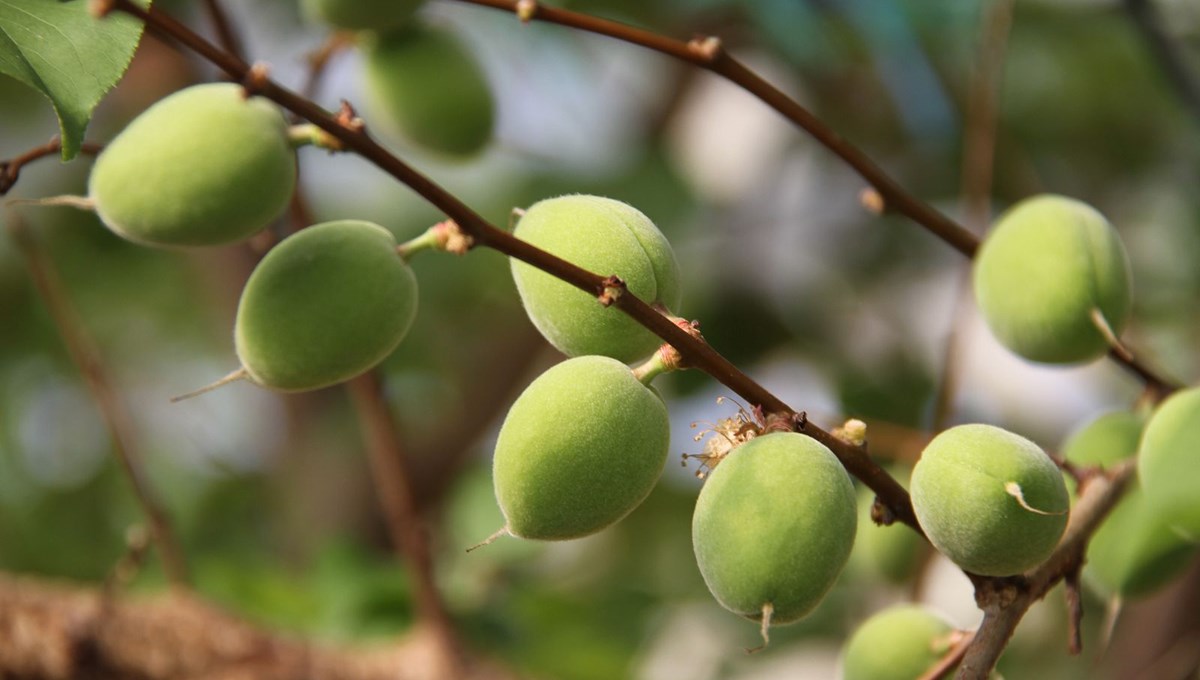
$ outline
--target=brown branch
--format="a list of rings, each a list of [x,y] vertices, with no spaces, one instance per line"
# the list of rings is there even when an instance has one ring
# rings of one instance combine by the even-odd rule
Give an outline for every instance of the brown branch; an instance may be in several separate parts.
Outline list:
[[[1053,586],[1080,567],[1088,540],[1115,505],[1132,479],[1136,470],[1134,461],[1126,461],[1105,474],[1095,477],[1083,490],[1072,512],[1064,537],[1054,552],[1045,562],[1021,577],[987,581],[983,589],[977,590],[976,597],[985,616],[956,676],[960,680],[983,680],[987,678],[1016,627],[1030,606],[1044,597]]]
[[[300,91],[301,96],[312,100],[317,92],[328,65],[335,56],[349,48],[353,43],[353,33],[337,31],[330,34],[322,44],[314,51],[307,55],[306,59],[308,67],[304,83]]]
[[[182,551],[172,529],[166,512],[147,481],[141,466],[140,444],[126,405],[112,384],[95,345],[72,305],[52,264],[43,253],[19,216],[10,210],[8,224],[8,230],[24,256],[34,284],[43,299],[70,357],[82,376],[92,399],[100,412],[110,435],[113,453],[130,483],[139,504],[148,521],[151,533],[159,550],[168,579],[176,586],[186,585],[188,578]]]
[[[416,604],[420,619],[430,626],[437,644],[440,663],[434,678],[457,678],[463,675],[463,651],[452,622],[438,591],[432,566],[432,557],[422,521],[416,509],[410,474],[403,456],[404,449],[395,420],[382,393],[382,381],[376,370],[347,382],[346,386],[352,400],[364,434],[372,471],[372,479],[384,512],[385,522],[393,543],[406,557],[415,586]]]
[[[535,3],[533,13],[520,15],[523,20],[536,20],[556,24],[621,40],[679,59],[719,75],[752,94],[809,134],[844,161],[875,189],[884,202],[885,209],[905,215],[968,257],[973,255],[979,244],[978,238],[965,228],[908,192],[873,162],[865,153],[845,139],[797,102],[769,83],[726,52],[716,38],[697,39],[685,42],[617,22]],[[516,13],[521,2],[517,0],[460,0],[469,4],[480,5]]]
[[[569,27],[605,36],[644,47],[687,62],[723,77],[756,97],[811,135],[821,144],[838,156],[870,184],[883,203],[883,210],[900,213],[932,233],[968,258],[972,259],[981,241],[972,232],[907,191],[873,162],[864,152],[846,140],[806,109],[724,51],[716,38],[696,39],[687,43],[617,22],[522,0],[459,0],[463,2],[517,13],[523,21],[537,20]],[[1148,367],[1134,359],[1110,354],[1114,360],[1164,396],[1178,389],[1178,385],[1158,375]]]
[[[0,195],[6,194],[18,181],[21,169],[26,165],[37,160],[60,153],[62,148],[60,138],[56,135],[45,144],[33,148],[9,160],[0,161]],[[99,154],[104,145],[92,142],[83,142],[81,146],[81,153],[93,156]]]
[[[225,51],[241,59],[245,59],[245,53],[242,41],[229,18],[220,0],[203,0],[203,4],[215,31],[219,43]]]
[[[281,86],[269,78],[255,78],[254,93],[269,98],[328,132],[353,151],[403,183],[444,212],[480,244],[527,263],[596,296],[603,294],[605,278],[545,252],[492,225],[446,190],[412,168],[374,141],[361,127],[344,125],[314,103]],[[745,399],[769,412],[798,416],[795,411],[744,373],[704,342],[694,338],[645,302],[627,293],[612,304],[677,349],[690,365],[704,371]],[[795,417],[799,430],[829,447],[848,470],[871,488],[892,509],[898,520],[920,531],[906,490],[871,460],[863,448],[851,445],[799,417]],[[148,11],[128,0],[112,0],[112,8],[132,15],[170,35],[238,80],[246,80],[251,67],[238,58],[219,49],[173,18],[155,8]]]
[[[396,644],[368,647],[329,647],[264,631],[189,594],[178,591],[153,597],[113,598],[95,589],[0,574],[0,677],[46,680],[129,680],[174,680],[181,678],[284,680],[427,680],[432,676],[429,668],[428,635],[418,629]],[[465,672],[460,678],[501,680],[509,675],[482,665]]]
[[[1123,0],[1124,7],[1182,103],[1192,114],[1195,120],[1200,121],[1200,78],[1188,65],[1186,56],[1175,41],[1169,36],[1162,26],[1162,19],[1151,0]]]

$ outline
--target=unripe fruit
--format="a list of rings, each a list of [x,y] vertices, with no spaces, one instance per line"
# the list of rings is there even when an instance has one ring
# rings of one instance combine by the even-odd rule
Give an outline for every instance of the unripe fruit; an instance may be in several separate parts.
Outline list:
[[[847,560],[856,532],[856,499],[851,481],[834,454],[817,441],[795,433],[775,433],[757,437],[732,450],[709,475],[697,500],[692,527],[693,546],[699,568],[710,591],[723,607],[752,620],[763,620],[764,638],[767,625],[794,622],[812,611],[829,591]]]
[[[862,624],[853,634],[842,650],[842,680],[917,680],[947,653],[953,644],[954,628],[950,623],[926,609],[915,605],[898,605],[877,613]]]
[[[1066,526],[1069,499],[1061,473],[1048,456],[1033,442],[1000,428],[981,424],[955,426],[939,434],[928,444],[914,468],[911,485],[913,507],[922,528],[935,547],[964,570],[986,576],[1007,576],[1017,574],[1043,561],[1053,551]]]
[[[295,155],[288,138],[286,123],[276,106],[263,98],[246,97],[242,87],[231,82],[192,86],[160,100],[131,122],[99,155],[89,177],[89,196],[102,222],[123,238],[146,245],[177,246],[215,245],[238,241],[264,228],[286,208],[296,181]]]
[[[872,574],[894,584],[905,583],[915,574],[921,562],[923,541],[918,533],[898,522],[887,526],[876,524],[870,517],[876,494],[864,486],[858,493],[858,505],[859,527],[850,560],[852,564],[867,570]]]
[[[679,270],[669,243],[648,217],[632,207],[614,199],[585,195],[569,195],[540,201],[524,212],[513,235],[587,270],[603,275],[616,275],[624,281],[629,292],[648,302],[659,302],[670,310],[678,306],[680,298]],[[601,305],[596,297],[514,258],[511,263],[515,283],[530,319],[548,341],[568,356],[599,354],[630,362],[652,353],[662,341],[618,309]]]
[[[978,304],[994,336],[1011,351],[1036,362],[1073,363],[1093,359],[1103,354],[1110,346],[1097,323],[1105,323],[1117,336],[1126,323],[1131,304],[1129,261],[1117,232],[1099,212],[1079,201],[1057,195],[1042,195],[1020,202],[1001,216],[979,250],[974,263],[974,288]],[[1102,320],[1095,319],[1097,309]]]
[[[435,28],[412,25],[378,36],[364,43],[365,74],[369,106],[379,111],[373,118],[406,138],[433,151],[452,156],[469,156],[481,150],[491,138],[494,121],[494,101],[485,75],[474,57],[455,36]]]
[[[357,31],[363,30],[382,31],[402,26],[410,20],[420,4],[420,0],[302,0],[302,10],[310,20],[325,23],[336,28]]]
[[[1167,524],[1187,539],[1194,542],[1200,541],[1200,433],[1200,388],[1191,388],[1176,393],[1167,398],[1152,415],[1145,428],[1138,453],[1138,471],[1142,487],[1154,512],[1158,513]]]
[[[308,227],[279,243],[263,258],[249,278],[239,302],[235,332],[236,351],[249,378],[258,384],[280,391],[311,390],[341,382],[365,372],[386,358],[402,340],[414,319],[417,303],[416,281],[412,271],[396,251],[396,242],[390,232],[376,224],[346,219]]]
[[[1194,547],[1170,528],[1151,506],[1143,490],[1135,485],[1125,491],[1125,495],[1097,530],[1088,544],[1084,573],[1089,582],[1106,592],[1128,598],[1135,598],[1149,594],[1179,574],[1190,562]],[[1143,427],[1142,419],[1131,412],[1111,412],[1098,417],[1069,437],[1061,449],[1065,459],[1075,464],[1108,466],[1133,457],[1137,450]]]
[[[510,409],[500,431],[494,455],[494,480],[496,496],[507,522],[504,533],[525,538],[545,540],[570,539],[592,534],[620,520],[646,499],[663,470],[669,446],[669,421],[666,408],[658,394],[638,381],[629,367],[607,357],[590,356],[570,359],[551,368],[530,384]]]

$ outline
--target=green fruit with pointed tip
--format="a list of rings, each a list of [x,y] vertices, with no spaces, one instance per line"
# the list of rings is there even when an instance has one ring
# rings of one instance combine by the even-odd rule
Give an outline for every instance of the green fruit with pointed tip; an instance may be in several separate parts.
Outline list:
[[[1023,437],[991,425],[971,424],[956,426],[940,433],[928,444],[914,468],[911,484],[912,503],[919,522],[933,546],[966,571],[987,576],[1013,576],[1043,561],[1051,554],[1066,527],[1069,498],[1060,470],[1037,445]]]
[[[855,492],[849,477],[834,454],[819,442],[796,433],[774,433],[754,438],[731,451],[707,477],[695,507],[692,528],[693,545],[698,566],[711,593],[723,607],[752,620],[762,620],[766,610],[770,612],[770,624],[784,624],[798,620],[814,609],[831,588],[848,559],[854,541],[857,521]]]
[[[102,222],[118,235],[140,244],[160,246],[200,246],[234,243],[263,229],[286,208],[296,182],[295,155],[288,138],[287,124],[277,107],[266,99],[245,96],[242,86],[229,83],[194,85],[162,99],[133,120],[99,155],[89,177],[89,195]]]
[[[946,620],[923,607],[912,605],[899,605],[884,610],[872,616],[855,631],[843,648],[841,660],[843,680],[916,680],[943,658],[952,646],[954,627]]]
[[[260,385],[281,391],[312,390],[348,380],[374,367],[390,354],[405,336],[413,321],[417,305],[416,280],[410,268],[396,252],[396,243],[391,233],[376,224],[352,219],[319,224],[293,234],[272,248],[253,271],[239,301],[235,331],[236,351],[249,378]]]
[[[1138,471],[1142,488],[1145,492],[1151,508],[1175,531],[1190,541],[1200,542],[1200,434],[1200,389],[1196,387],[1174,393],[1159,405],[1148,421],[1140,445],[1138,456]]]
[[[1190,562],[1195,548],[1170,527],[1151,505],[1144,491],[1135,484],[1125,491],[1125,495],[1097,530],[1088,544],[1084,574],[1089,583],[1108,593],[1131,599],[1150,594],[1182,572]],[[1077,465],[1096,465],[1108,467],[1134,456],[1138,448],[1144,421],[1136,414],[1125,411],[1105,413],[1094,419],[1071,435],[1064,444],[1061,451],[1065,459]]]
[[[679,269],[669,243],[649,218],[635,208],[617,200],[590,195],[568,195],[539,201],[525,211],[513,235],[576,265],[603,276],[616,275],[625,283],[629,292],[648,302],[657,302],[673,310],[680,302]],[[599,354],[630,362],[645,357],[661,345],[661,340],[615,307],[601,305],[596,297],[519,260],[511,259],[513,277],[527,313],[544,338],[568,356]]]
[[[1000,217],[979,250],[974,263],[974,288],[977,301],[991,331],[1006,348],[1032,361],[1052,363],[1076,363],[1098,358],[1110,347],[1092,315],[1098,309],[1114,334],[1119,335],[1127,320],[1131,305],[1130,263],[1117,232],[1101,214],[1083,202],[1057,195],[1040,195],[1018,203]]]
[[[324,23],[336,28],[355,31],[369,30],[374,31],[383,31],[401,26],[411,20],[416,10],[421,5],[420,0],[302,0],[302,10],[306,17],[315,22]]]
[[[481,151],[491,138],[494,121],[494,101],[486,78],[476,59],[454,35],[432,27],[411,25],[380,35],[364,42],[365,74],[369,106],[377,111],[372,119],[415,143],[442,154],[457,157],[469,156]]]
[[[496,496],[507,523],[507,532],[518,537],[543,540],[562,540],[586,536],[612,525],[636,508],[652,490],[665,465],[669,442],[669,422],[666,407],[656,392],[639,382],[629,367],[608,357],[591,356],[569,359],[549,369],[526,388],[506,415],[496,444],[493,470]]]

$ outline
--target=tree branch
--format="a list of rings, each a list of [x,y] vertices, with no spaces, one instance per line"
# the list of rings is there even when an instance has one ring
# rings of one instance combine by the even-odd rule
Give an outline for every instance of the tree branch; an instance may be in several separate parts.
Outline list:
[[[428,635],[419,628],[397,644],[371,647],[335,648],[265,632],[184,592],[137,599],[116,598],[92,589],[0,574],[0,677],[46,680],[129,680],[176,680],[180,678],[283,680],[427,680],[431,676]],[[497,669],[481,666],[464,671],[460,678],[500,680],[509,676]]]
[[[0,195],[6,194],[18,181],[21,169],[26,165],[37,160],[61,153],[61,139],[56,135],[45,144],[33,148],[11,159],[0,162]],[[103,149],[103,145],[92,142],[83,142],[81,146],[81,153],[88,155],[97,155]]]
[[[377,143],[361,128],[344,125],[314,103],[285,88],[258,72],[250,80],[251,68],[245,62],[213,45],[175,19],[155,8],[148,11],[129,0],[112,0],[110,8],[128,13],[155,27],[210,61],[238,80],[246,81],[256,94],[269,98],[333,135],[350,151],[355,152],[409,187],[444,212],[480,244],[527,263],[596,296],[603,294],[605,277],[592,273],[537,248],[492,225],[446,190],[412,168]],[[907,493],[901,485],[871,460],[864,449],[850,444],[798,416],[797,412],[752,379],[704,342],[695,339],[645,302],[630,294],[624,294],[613,304],[677,349],[689,364],[709,374],[751,403],[761,405],[764,411],[794,416],[799,430],[829,447],[849,471],[865,483],[892,509],[898,520],[920,531]]]
[[[1062,540],[1052,555],[1042,564],[1021,577],[986,581],[982,589],[977,590],[976,597],[985,616],[956,676],[957,680],[983,680],[987,678],[1016,627],[1030,606],[1044,597],[1051,588],[1081,565],[1088,540],[1117,503],[1136,472],[1135,461],[1130,460],[1113,468],[1109,473],[1095,476],[1082,491],[1074,508]]]
[[[139,441],[126,405],[113,386],[92,339],[85,329],[70,301],[56,272],[26,228],[20,216],[10,210],[8,229],[24,256],[34,284],[43,299],[71,359],[77,368],[108,429],[112,442],[112,450],[120,465],[149,524],[152,536],[160,552],[166,574],[173,585],[185,586],[188,579],[183,553],[175,536],[166,512],[147,481],[141,466]]]

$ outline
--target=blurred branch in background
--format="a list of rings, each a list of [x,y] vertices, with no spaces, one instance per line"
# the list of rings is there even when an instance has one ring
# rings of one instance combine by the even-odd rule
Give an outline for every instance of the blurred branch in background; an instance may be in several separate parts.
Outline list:
[[[1195,121],[1200,125],[1200,77],[1190,65],[1187,58],[1179,44],[1169,34],[1164,27],[1161,15],[1151,0],[1123,0],[1123,4],[1131,19],[1157,61],[1163,73],[1182,104],[1190,110]]]

